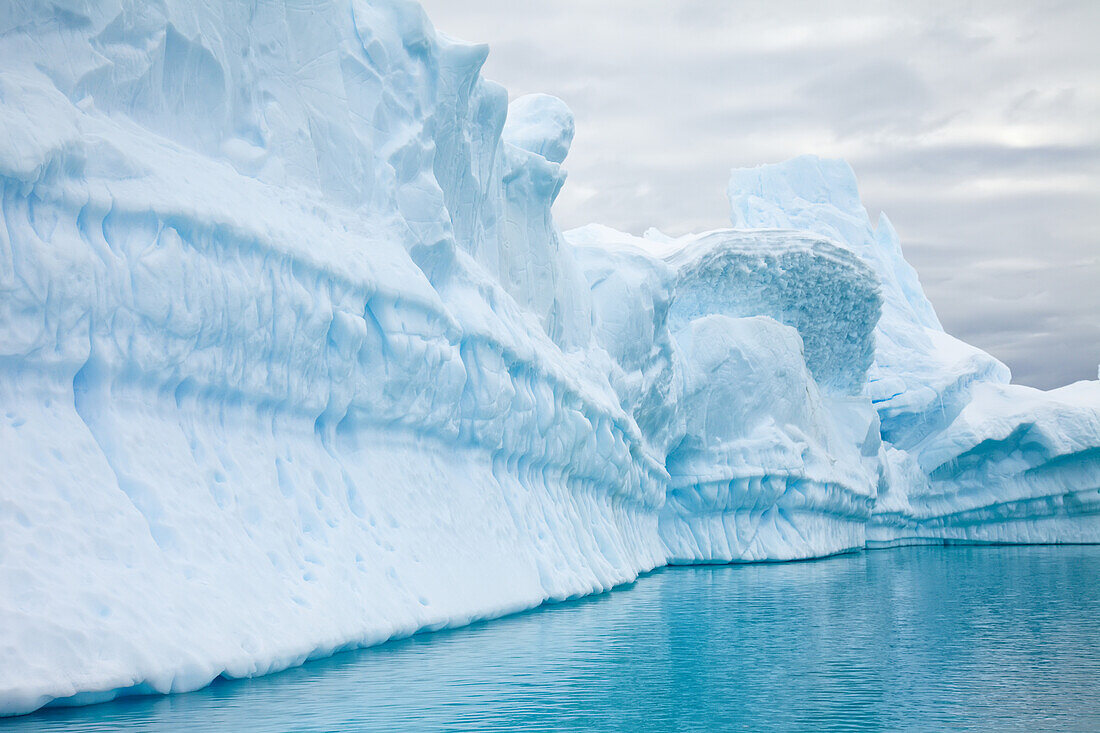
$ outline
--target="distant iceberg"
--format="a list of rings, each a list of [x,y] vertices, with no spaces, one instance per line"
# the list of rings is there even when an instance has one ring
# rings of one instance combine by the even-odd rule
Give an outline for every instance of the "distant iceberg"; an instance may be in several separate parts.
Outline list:
[[[551,216],[575,122],[564,102],[542,94],[516,99],[479,75],[488,49],[438,35],[417,5],[403,0],[241,4],[93,0],[65,7],[21,2],[0,11],[0,604],[0,714],[202,687],[215,678],[260,675],[339,651],[605,590],[667,563],[785,560],[909,542],[1100,542],[1100,382],[1082,382],[1047,393],[1011,384],[1003,363],[945,334],[886,218],[872,227],[847,164],[809,157],[732,173],[729,190],[733,228],[673,239],[653,230],[640,238],[595,225],[562,234]]]

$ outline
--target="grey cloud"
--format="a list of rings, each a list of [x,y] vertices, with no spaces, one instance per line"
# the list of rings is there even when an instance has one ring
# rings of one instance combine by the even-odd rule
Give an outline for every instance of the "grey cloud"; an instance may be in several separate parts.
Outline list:
[[[879,168],[891,172],[905,171],[909,182],[917,178],[922,185],[949,178],[956,181],[961,178],[993,175],[1049,175],[1064,176],[1068,173],[1100,174],[1100,143],[1071,145],[1063,144],[1044,144],[1017,146],[990,143],[899,147],[877,151],[874,156],[855,156],[848,161],[858,168]]]
[[[829,124],[839,137],[872,133],[919,132],[943,124],[930,104],[931,92],[915,71],[906,64],[886,59],[873,59],[826,68],[798,90],[801,96],[814,103],[814,111],[824,114]]]

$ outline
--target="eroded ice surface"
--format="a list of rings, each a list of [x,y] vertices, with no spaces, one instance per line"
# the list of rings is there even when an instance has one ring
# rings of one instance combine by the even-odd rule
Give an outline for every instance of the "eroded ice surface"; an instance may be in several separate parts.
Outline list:
[[[664,563],[792,559],[905,541],[1100,541],[1100,384],[1087,381],[1048,393],[1011,385],[1003,364],[944,333],[887,220],[872,227],[846,164],[809,158],[733,173],[730,189],[734,228],[674,239],[652,232],[641,238],[596,226],[561,234],[551,216],[573,132],[573,117],[562,101],[540,94],[514,100],[479,74],[488,49],[438,35],[414,2],[339,0],[309,4],[94,1],[63,9],[28,0],[0,8],[0,655],[0,713],[20,713],[54,701],[93,702],[119,693],[195,690],[215,677],[262,674],[339,650],[606,589]]]

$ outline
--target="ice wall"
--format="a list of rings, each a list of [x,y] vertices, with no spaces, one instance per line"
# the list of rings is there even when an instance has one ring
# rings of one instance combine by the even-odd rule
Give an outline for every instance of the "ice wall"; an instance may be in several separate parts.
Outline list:
[[[887,444],[881,459],[885,477],[869,531],[870,542],[884,545],[923,540],[1003,542],[1100,542],[1100,382],[1083,382],[1047,392],[1010,384],[1008,369],[988,354],[945,334],[912,269],[902,255],[896,232],[884,214],[874,229],[859,201],[854,174],[846,163],[806,156],[780,164],[733,171],[728,191],[736,227],[793,226],[824,235],[859,256],[875,271],[884,293],[883,312],[875,330],[876,345],[866,393],[879,411],[882,438]]]
[[[873,273],[857,257],[819,236],[791,230],[717,231],[675,240],[635,237],[596,225],[566,232],[591,283],[601,344],[621,368],[612,380],[620,395],[670,476],[658,527],[672,563],[801,559],[862,547],[879,481],[880,465],[864,455],[877,456],[880,448],[878,418],[869,400],[858,395],[872,357],[881,298]]]
[[[908,453],[894,452],[894,459],[902,459],[908,475],[895,480],[891,495],[880,500],[868,534],[871,543],[889,545],[928,539],[964,542],[1022,543],[1100,542],[1100,394],[1100,382],[1080,382],[1047,392],[1023,386],[985,383],[973,387],[970,400],[945,430],[932,436]]]
[[[438,35],[415,3],[402,0],[247,4],[102,0],[58,6],[22,0],[0,6],[0,570],[0,715],[127,694],[194,690],[216,677],[259,675],[332,652],[610,588],[664,563],[793,559],[908,541],[1100,541],[1100,406],[1094,381],[1046,393],[1009,385],[1004,365],[944,333],[886,219],[871,227],[846,164],[809,158],[733,174],[734,229],[682,237],[635,237],[596,225],[562,235],[551,217],[573,131],[573,117],[562,101],[538,94],[514,100],[479,74],[488,49]]]
[[[805,156],[779,164],[732,171],[728,189],[733,226],[746,228],[775,227],[795,228],[823,235],[856,255],[875,272],[884,293],[882,315],[875,332],[876,348],[867,391],[880,413],[884,438],[906,449],[948,424],[967,402],[971,384],[986,381],[1008,383],[1009,370],[994,358],[945,334],[912,269],[902,256],[896,233],[884,215],[875,229],[859,199],[855,175],[845,162]]]
[[[571,288],[549,216],[551,161],[501,141],[507,96],[477,74],[487,49],[439,37],[412,3],[226,4],[96,2],[64,12],[35,3],[4,5],[0,43],[0,146],[0,454],[0,712],[16,714],[58,699],[87,703],[123,692],[192,690],[215,678],[269,672],[320,654],[609,588],[665,561],[654,514],[663,501],[664,467],[638,451],[639,430],[618,404],[596,352],[572,356],[557,345],[589,342],[585,287]],[[496,269],[503,261],[548,263],[522,287]]]

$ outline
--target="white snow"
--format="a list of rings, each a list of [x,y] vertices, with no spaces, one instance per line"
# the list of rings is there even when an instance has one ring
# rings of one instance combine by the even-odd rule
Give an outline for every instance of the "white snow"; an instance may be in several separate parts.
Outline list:
[[[595,225],[561,234],[551,217],[574,127],[566,104],[543,94],[516,99],[479,74],[488,49],[437,34],[416,4],[402,0],[259,4],[95,0],[60,8],[27,0],[0,7],[0,655],[0,715],[107,699],[120,694],[193,690],[217,677],[260,675],[340,650],[604,590],[666,563],[793,559],[908,541],[1100,542],[1100,382],[1083,382],[1047,393],[1012,385],[1002,363],[944,333],[885,216],[872,228],[847,164],[809,157],[732,174],[733,229],[673,238],[651,229],[641,238]]]

